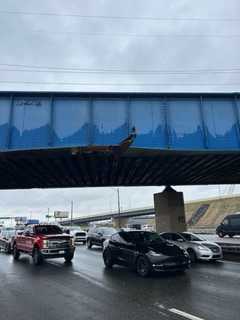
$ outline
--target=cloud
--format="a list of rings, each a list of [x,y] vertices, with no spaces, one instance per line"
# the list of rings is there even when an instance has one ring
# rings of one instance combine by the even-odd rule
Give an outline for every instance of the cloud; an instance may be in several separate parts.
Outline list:
[[[13,0],[1,2],[0,11],[33,12],[48,13],[111,16],[177,18],[187,20],[173,20],[93,19],[63,16],[26,15],[0,14],[0,63],[11,64],[22,64],[42,66],[77,67],[96,69],[162,70],[222,69],[238,67],[240,46],[238,38],[210,37],[210,35],[238,35],[239,21],[216,21],[221,18],[238,19],[240,4],[238,0],[230,0],[226,6],[226,0],[204,1],[195,2],[188,0],[160,1],[146,0],[119,1],[105,0],[82,1],[42,0],[39,7],[39,1],[24,1]],[[76,86],[7,84],[1,83],[1,90],[92,91],[211,91],[237,91],[240,86],[216,86],[217,83],[240,82],[239,73],[182,75],[140,75],[132,73],[121,75],[35,73],[0,71],[0,81],[90,82],[95,83],[168,83],[173,85],[151,86],[141,87],[136,85],[129,87],[94,86],[86,87]],[[74,199],[74,210],[76,214],[83,215],[117,209],[116,191],[111,188],[35,190],[0,191],[1,215],[11,214],[44,216],[49,207],[51,212],[55,210],[70,210],[70,202]],[[120,188],[122,209],[153,205],[152,194],[163,189],[158,187],[146,188]],[[186,200],[217,195],[219,191],[216,186],[200,187],[178,187],[177,190],[184,190]],[[174,84],[205,83],[209,86],[184,86]],[[208,37],[176,37],[172,35],[208,35]],[[92,36],[96,33],[110,33],[116,36]],[[162,37],[134,36],[134,34],[147,35],[163,35]],[[80,35],[85,32],[93,35]],[[197,17],[201,20],[190,20]]]

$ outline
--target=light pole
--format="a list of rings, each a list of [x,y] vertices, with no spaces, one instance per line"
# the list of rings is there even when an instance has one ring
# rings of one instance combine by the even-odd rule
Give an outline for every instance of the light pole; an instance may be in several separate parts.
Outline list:
[[[73,199],[71,202],[71,225],[72,227],[73,217]]]
[[[120,195],[119,188],[117,188],[117,192],[118,206],[118,214],[120,217],[120,210],[121,212],[120,205]]]

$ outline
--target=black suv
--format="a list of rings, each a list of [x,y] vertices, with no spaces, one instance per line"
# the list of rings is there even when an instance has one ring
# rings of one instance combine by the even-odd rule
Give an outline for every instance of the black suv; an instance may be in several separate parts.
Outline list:
[[[217,227],[216,232],[219,237],[223,237],[226,235],[228,235],[230,237],[232,237],[236,235],[240,235],[240,214],[234,214],[226,216],[219,226]]]
[[[184,271],[190,266],[190,259],[188,253],[182,248],[165,240],[155,232],[141,231],[121,231],[112,235],[109,240],[104,243],[103,258],[106,267],[110,268],[115,264],[127,266],[136,270],[140,276],[145,277],[149,275],[153,271]]]
[[[102,247],[105,240],[110,238],[111,235],[117,232],[117,230],[111,227],[94,227],[88,231],[87,238],[86,237],[87,246],[89,249],[93,246],[92,245],[100,246]]]

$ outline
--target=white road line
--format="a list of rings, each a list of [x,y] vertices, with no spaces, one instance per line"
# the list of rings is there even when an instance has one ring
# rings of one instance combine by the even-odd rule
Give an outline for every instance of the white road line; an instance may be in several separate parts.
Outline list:
[[[192,320],[204,320],[204,319],[190,314],[180,310],[173,308],[169,308],[171,309],[167,309],[171,312],[186,318]]]
[[[227,264],[238,265],[239,267],[240,264],[240,260],[239,262],[235,261],[221,260],[220,260],[222,263]]]
[[[85,280],[86,280],[92,284],[97,286],[108,291],[114,291],[114,290],[106,286],[101,282],[88,275],[85,273],[76,271],[72,271],[72,275],[73,274]],[[48,262],[51,264],[59,268],[60,266],[61,268],[61,265],[55,262]]]

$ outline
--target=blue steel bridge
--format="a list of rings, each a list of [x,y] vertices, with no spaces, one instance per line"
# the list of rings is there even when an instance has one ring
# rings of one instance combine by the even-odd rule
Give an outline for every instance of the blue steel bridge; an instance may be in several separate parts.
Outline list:
[[[75,187],[106,186],[188,185],[205,184],[231,184],[240,183],[240,95],[235,93],[91,93],[16,92],[15,92],[0,92],[0,189]]]

